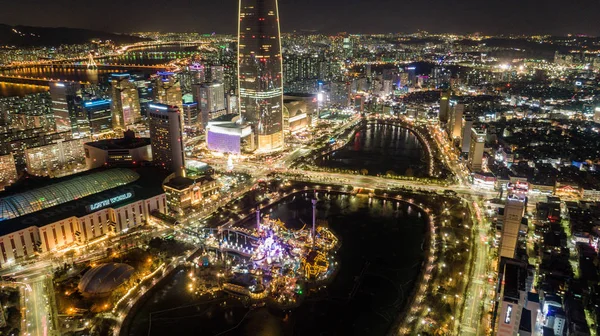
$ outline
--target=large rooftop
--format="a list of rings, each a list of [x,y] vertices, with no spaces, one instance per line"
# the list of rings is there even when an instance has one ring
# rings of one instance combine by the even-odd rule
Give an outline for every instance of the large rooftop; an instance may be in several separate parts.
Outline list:
[[[143,138],[127,137],[117,139],[107,139],[91,142],[86,143],[86,145],[105,150],[111,150],[132,149],[147,146],[151,144],[150,138]]]
[[[95,173],[78,176],[53,184],[23,192],[0,198],[0,221],[11,219],[75,200],[132,182],[138,179],[140,176],[131,170],[125,169],[112,169]]]
[[[63,202],[53,204],[47,202],[47,206],[17,217],[8,218],[0,222],[0,236],[32,226],[43,226],[72,216],[82,217],[92,212],[90,206],[111,198],[124,195],[129,195],[117,204],[120,206],[143,199],[148,199],[163,193],[162,182],[169,174],[155,167],[141,167],[136,169],[116,168],[108,169],[102,168],[78,175],[66,180],[40,188],[56,194],[64,195]],[[17,200],[23,200],[23,194],[30,199],[34,199],[40,195],[38,188],[28,191],[13,195],[0,199],[1,203],[7,198],[13,198]],[[99,184],[105,186],[103,190],[91,188]],[[85,193],[77,193],[79,190],[89,190]],[[112,179],[110,183],[105,180],[110,176]],[[63,187],[69,183],[69,188]],[[11,204],[10,202],[0,204]]]

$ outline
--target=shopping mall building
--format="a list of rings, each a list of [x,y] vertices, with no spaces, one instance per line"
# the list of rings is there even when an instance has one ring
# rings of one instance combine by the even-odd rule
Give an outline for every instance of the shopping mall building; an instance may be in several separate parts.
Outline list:
[[[29,258],[35,255],[55,251],[59,249],[85,244],[104,237],[110,233],[119,234],[146,223],[160,213],[167,214],[166,196],[161,186],[166,174],[154,167],[141,167],[135,169],[121,168],[97,169],[59,179],[53,179],[42,186],[42,182],[31,183],[4,192],[4,196],[0,199],[0,266]]]

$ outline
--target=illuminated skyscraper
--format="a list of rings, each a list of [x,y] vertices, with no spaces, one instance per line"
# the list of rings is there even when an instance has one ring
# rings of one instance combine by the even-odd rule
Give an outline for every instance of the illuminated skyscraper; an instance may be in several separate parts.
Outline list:
[[[148,114],[152,153],[153,161],[158,165],[175,172],[176,176],[185,177],[185,165],[183,139],[183,128],[181,112],[177,106],[153,103],[148,105]]]
[[[210,67],[210,76],[209,81],[214,82],[224,82],[224,67],[220,65],[214,65]]]
[[[239,0],[238,52],[238,81],[240,101],[240,113],[243,121],[251,124],[258,151],[268,151],[283,148],[283,98],[282,65],[280,35],[277,0]]]
[[[486,134],[486,130],[481,128],[475,127],[471,127],[471,137],[469,145],[468,156],[468,162],[467,167],[473,172],[478,172],[482,170],[483,162],[483,155],[484,151]]]
[[[82,109],[81,102],[81,87],[79,83],[69,82],[58,82],[50,84],[50,92],[52,100],[52,108],[56,124],[56,130],[59,132],[71,131],[74,138],[81,138],[89,135],[89,125],[87,117]]]
[[[526,206],[526,197],[518,194],[512,194],[507,197],[504,209],[504,214],[502,228],[502,234],[500,242],[499,255],[500,257],[514,258],[517,247],[519,234],[521,229],[521,224]]]
[[[194,97],[194,101],[197,102],[201,111],[209,113],[213,113],[217,111],[223,110],[226,108],[225,103],[225,93],[223,83],[216,82],[210,83],[196,84],[192,86],[192,93]]]
[[[171,72],[159,72],[156,77],[156,102],[167,105],[177,106],[181,112],[183,103],[181,88],[179,80],[175,74]]]
[[[140,121],[141,115],[140,105],[138,91],[134,83],[130,79],[130,74],[114,74],[111,75],[112,121],[113,127],[114,129],[125,130],[128,126]]]
[[[92,100],[83,102],[83,108],[88,118],[90,125],[91,135],[97,136],[105,132],[109,132],[112,128],[112,124],[111,101],[107,99],[96,99]]]
[[[447,129],[450,139],[460,138],[461,134],[462,126],[462,121],[465,108],[464,104],[459,103],[451,107],[448,123]]]
[[[447,123],[449,119],[450,100],[450,96],[451,94],[450,90],[446,90],[441,92],[440,100],[439,119],[441,124]]]
[[[461,152],[464,153],[469,153],[470,149],[471,137],[471,130],[473,126],[473,119],[471,115],[464,115],[463,118],[462,129],[461,148]]]
[[[177,106],[180,112],[183,111],[183,101],[182,97],[181,84],[178,77],[174,73],[170,72],[158,72],[155,78],[156,84],[155,101],[161,104],[169,105],[173,106]],[[184,124],[183,115],[181,112],[182,119],[181,123]]]

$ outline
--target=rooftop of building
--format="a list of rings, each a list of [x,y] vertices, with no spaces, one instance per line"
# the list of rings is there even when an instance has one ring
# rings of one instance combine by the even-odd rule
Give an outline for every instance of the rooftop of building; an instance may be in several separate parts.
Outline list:
[[[523,308],[519,325],[519,331],[522,332],[531,334],[532,330],[532,325],[531,312],[529,309]]]
[[[527,275],[527,269],[522,265],[518,263],[507,262],[505,263],[504,278],[504,299],[514,300],[518,300],[520,296],[520,292],[525,291]]]
[[[211,175],[207,175],[200,176],[191,178],[185,177],[175,177],[168,181],[165,185],[167,187],[178,190],[183,190],[194,184],[204,184],[215,180]]]
[[[532,292],[528,292],[527,296],[527,300],[530,302],[534,302],[539,303],[540,301],[539,294],[537,293]]]
[[[17,217],[10,217],[0,222],[0,236],[32,226],[42,226],[71,217],[82,217],[90,213],[91,206],[118,196],[127,195],[124,199],[114,203],[119,206],[140,200],[147,199],[164,193],[161,182],[168,176],[168,172],[149,166],[132,169],[120,168],[100,168],[63,178],[56,182],[41,188],[26,190],[1,199],[2,205],[19,209],[27,205],[29,199],[34,200],[32,204],[40,204],[46,201],[49,206],[32,208]],[[56,200],[62,199],[67,202],[51,202],[51,196]],[[43,189],[44,195],[39,189]],[[106,206],[100,206],[98,210]]]
[[[116,150],[133,149],[150,145],[151,141],[150,138],[140,138],[132,136],[126,134],[123,138],[113,139],[105,139],[86,143],[85,145],[91,146],[99,149],[106,150]]]

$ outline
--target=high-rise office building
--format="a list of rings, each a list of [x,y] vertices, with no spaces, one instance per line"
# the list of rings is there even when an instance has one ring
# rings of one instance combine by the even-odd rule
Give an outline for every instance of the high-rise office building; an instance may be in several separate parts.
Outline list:
[[[470,149],[471,137],[471,130],[473,126],[473,119],[471,115],[465,115],[463,118],[462,125],[461,148],[461,152],[464,153],[469,153]]]
[[[152,81],[144,79],[142,80],[136,80],[134,83],[137,89],[138,93],[140,109],[140,116],[147,116],[147,108],[148,104],[154,101],[154,90]]]
[[[450,97],[451,93],[450,90],[445,90],[441,92],[440,100],[439,119],[440,123],[444,124],[448,122],[449,117],[450,101]]]
[[[482,170],[483,162],[483,155],[485,144],[486,130],[481,128],[476,127],[472,127],[471,130],[470,141],[468,155],[468,168],[473,172],[478,172]]]
[[[210,68],[210,75],[208,79],[209,81],[214,82],[218,82],[223,83],[224,81],[224,67],[221,65],[212,65]]]
[[[240,101],[239,108],[243,121],[251,124],[258,151],[269,151],[282,148],[284,140],[283,135],[283,97],[282,66],[280,32],[277,0],[240,0],[239,7],[238,56],[238,81]]]
[[[81,102],[81,87],[79,83],[71,82],[56,82],[50,84],[50,93],[52,101],[52,109],[56,124],[56,130],[59,132],[71,131],[74,138],[79,138],[86,137],[89,133],[89,125],[88,120],[82,109]]]
[[[192,63],[188,68],[188,69],[191,74],[192,80],[192,84],[198,84],[204,82],[206,79],[205,67],[203,64],[199,63]]]
[[[183,102],[181,89],[179,79],[174,73],[170,72],[159,72],[155,78],[156,82],[156,87],[155,98],[156,102],[161,104],[177,106],[181,112]]]
[[[153,103],[148,105],[148,115],[151,141],[152,155],[154,163],[165,168],[171,170],[179,177],[185,177],[185,164],[183,138],[183,128],[181,112],[178,106]]]
[[[192,90],[194,101],[198,103],[198,107],[202,112],[213,113],[217,111],[223,110],[226,108],[225,101],[225,94],[224,87],[223,83],[215,82],[211,83],[206,83],[195,85],[194,84]]]
[[[460,138],[461,134],[462,126],[462,120],[464,112],[465,107],[463,103],[459,103],[451,107],[448,123],[448,127],[447,131],[451,139]]]
[[[118,130],[126,130],[128,126],[139,122],[141,118],[140,104],[138,91],[136,85],[133,83],[129,74],[119,74],[111,74],[111,96],[112,104],[111,108],[112,112],[112,121],[113,129]]]
[[[184,103],[183,106],[184,125],[186,129],[196,129],[202,127],[202,116],[198,107],[198,102],[193,102],[191,103]]]
[[[112,121],[111,100],[107,99],[94,99],[96,100],[85,101],[83,104],[83,108],[88,118],[90,126],[91,136],[97,136],[103,133],[108,132],[112,130]]]
[[[509,195],[506,200],[503,217],[502,232],[500,243],[499,254],[500,257],[514,258],[518,241],[519,234],[526,204],[526,196],[515,193]]]
[[[161,104],[176,106],[178,107],[180,112],[184,111],[183,110],[183,102],[181,86],[178,76],[171,72],[158,72],[155,78],[155,101]],[[182,118],[181,123],[184,124],[183,115],[181,112],[180,115]]]

